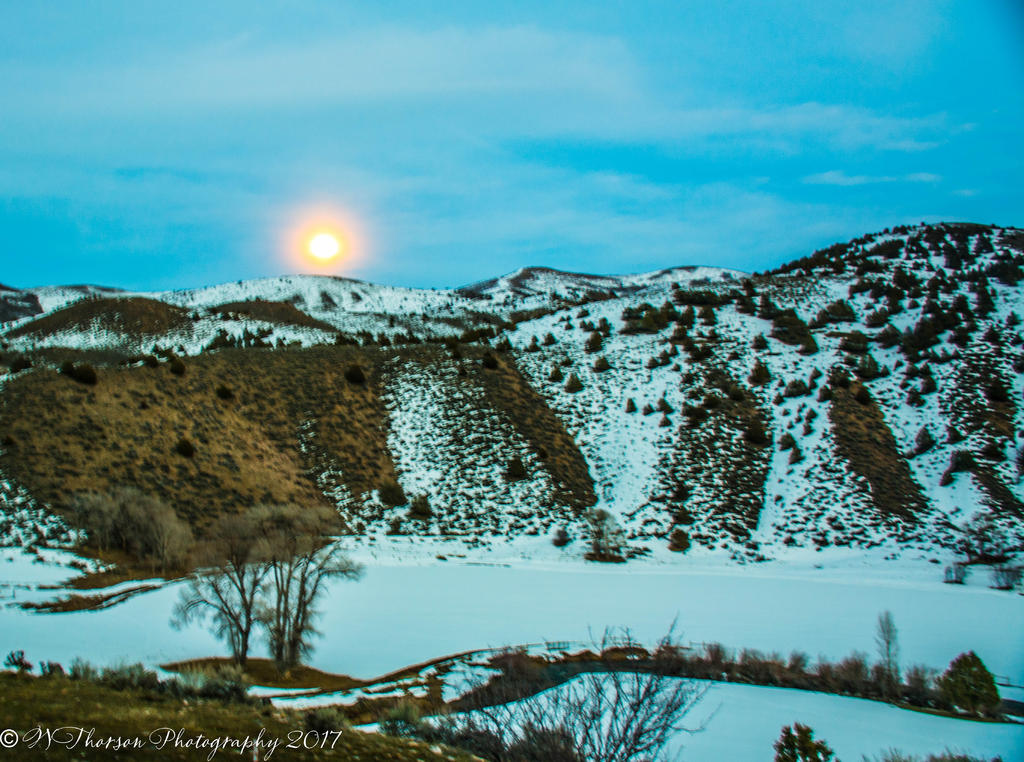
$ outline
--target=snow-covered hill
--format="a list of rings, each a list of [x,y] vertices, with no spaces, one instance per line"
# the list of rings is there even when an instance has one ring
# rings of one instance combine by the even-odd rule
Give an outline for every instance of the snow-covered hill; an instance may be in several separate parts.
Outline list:
[[[769,273],[752,277],[718,268],[679,268],[633,276],[591,276],[533,267],[457,290],[402,289],[337,278],[294,276],[151,294],[55,288],[1,294],[5,299],[38,306],[37,315],[24,310],[3,328],[4,361],[27,356],[36,369],[4,376],[12,392],[59,363],[63,349],[99,364],[150,352],[191,356],[198,367],[226,347],[298,351],[298,346],[347,345],[369,372],[368,389],[379,405],[383,473],[393,473],[409,500],[426,498],[430,516],[382,501],[379,491],[342,473],[340,453],[310,449],[307,434],[324,419],[315,411],[293,423],[294,442],[279,445],[300,461],[359,534],[400,533],[450,537],[469,544],[511,542],[528,554],[581,553],[593,530],[593,509],[605,510],[623,530],[626,554],[674,562],[687,545],[691,554],[723,551],[743,561],[769,558],[797,547],[876,546],[925,554],[955,549],[983,555],[1018,546],[1024,538],[1021,420],[1024,233],[1016,229],[950,224],[896,228],[837,245]],[[0,469],[35,489],[18,448],[4,447]],[[9,403],[0,418],[0,429],[23,425]],[[551,542],[554,531],[563,529],[569,544],[554,552]]]

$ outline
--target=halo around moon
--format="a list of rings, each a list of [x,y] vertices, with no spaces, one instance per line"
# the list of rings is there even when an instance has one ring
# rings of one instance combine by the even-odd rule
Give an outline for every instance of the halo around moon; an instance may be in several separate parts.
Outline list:
[[[289,215],[294,222],[284,231],[282,242],[283,254],[291,271],[308,274],[339,275],[352,270],[362,264],[367,255],[366,238],[359,220],[349,212],[336,208],[321,206],[297,208]]]

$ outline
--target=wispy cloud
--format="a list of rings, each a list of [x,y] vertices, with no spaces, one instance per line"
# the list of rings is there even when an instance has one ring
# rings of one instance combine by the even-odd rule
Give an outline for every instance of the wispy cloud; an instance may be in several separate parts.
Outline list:
[[[941,183],[942,177],[938,175],[924,172],[899,175],[850,175],[840,170],[835,170],[806,176],[801,180],[807,184],[843,186],[856,186],[886,183]]]
[[[615,37],[521,26],[450,27],[434,29],[387,27],[281,42],[246,35],[180,50],[161,50],[127,61],[72,68],[58,64],[0,65],[0,95],[19,106],[14,121],[63,118],[158,122],[236,113],[252,120],[279,122],[299,113],[330,114],[349,130],[373,123],[396,130],[396,114],[421,139],[440,132],[449,139],[453,130],[482,138],[555,137],[632,141],[747,141],[763,149],[792,153],[811,143],[846,149],[866,147],[895,151],[923,151],[940,145],[952,126],[944,113],[903,116],[854,105],[811,100],[759,105],[730,99],[728,104],[665,89],[625,42]]]
[[[84,112],[171,112],[184,107],[210,109],[258,108],[305,104],[325,105],[405,99],[477,96],[497,97],[510,93],[584,93],[601,97],[628,95],[636,86],[636,68],[625,47],[615,38],[515,26],[424,30],[387,28],[282,43],[245,36],[174,52],[164,50],[149,57],[76,71],[60,65],[13,68],[25,103]]]
[[[0,221],[0,236],[12,250],[60,249],[78,279],[186,284],[279,272],[275,240],[307,203],[340,207],[366,225],[374,250],[360,276],[409,284],[448,285],[535,263],[578,269],[622,271],[716,261],[751,270],[831,241],[910,220],[975,215],[1014,222],[1020,124],[1021,70],[988,61],[1000,43],[993,27],[946,22],[946,0],[919,0],[929,17],[872,0],[846,10],[810,0],[774,4],[681,2],[672,14],[645,4],[608,4],[595,14],[585,5],[530,4],[448,7],[226,0],[211,13],[196,0],[182,0],[163,16],[131,0],[111,0],[101,15],[72,3],[59,15],[29,2],[13,7],[0,28],[0,198],[19,199]],[[55,259],[25,256],[6,264],[23,283],[49,278]],[[35,244],[47,219],[75,244]],[[977,22],[976,4],[959,0],[958,21]],[[822,193],[827,187],[871,189],[870,193]],[[1004,44],[1000,61],[1020,58]]]

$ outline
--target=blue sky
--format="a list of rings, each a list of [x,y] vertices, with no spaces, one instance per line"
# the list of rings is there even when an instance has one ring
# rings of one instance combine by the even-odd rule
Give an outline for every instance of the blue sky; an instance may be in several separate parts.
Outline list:
[[[0,282],[15,286],[88,282],[139,289],[190,287],[294,271],[283,250],[311,210],[329,209],[358,228],[362,257],[339,272],[379,282],[426,287],[455,286],[531,265],[601,273],[635,272],[682,264],[711,264],[759,271],[833,242],[901,223],[947,219],[1024,226],[1024,14],[1015,0],[695,2],[388,2],[18,2],[0,0]]]

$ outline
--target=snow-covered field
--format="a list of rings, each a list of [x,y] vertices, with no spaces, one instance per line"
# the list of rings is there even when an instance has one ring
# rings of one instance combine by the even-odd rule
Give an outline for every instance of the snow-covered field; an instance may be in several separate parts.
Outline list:
[[[1024,725],[982,723],[943,718],[897,708],[880,702],[786,689],[732,684],[711,683],[703,699],[683,720],[684,727],[702,730],[676,733],[668,746],[669,758],[687,760],[727,760],[731,762],[762,762],[773,758],[772,748],[783,726],[799,722],[812,728],[816,739],[824,740],[840,759],[849,762],[878,759],[887,750],[922,756],[947,750],[965,752],[985,758],[1000,756],[1007,762],[1024,758]]]
[[[323,598],[319,640],[310,664],[321,669],[369,679],[414,663],[462,651],[546,641],[587,641],[608,627],[628,627],[639,641],[655,642],[675,620],[678,636],[693,643],[720,641],[726,646],[839,658],[857,649],[873,657],[876,616],[883,610],[891,611],[898,626],[903,665],[922,663],[940,669],[961,652],[974,649],[994,673],[1024,684],[1024,653],[1018,637],[1024,626],[1024,596],[987,589],[984,579],[962,587],[941,584],[939,567],[925,562],[887,562],[865,555],[816,554],[814,564],[800,559],[736,568],[724,560],[673,566],[630,563],[626,568],[580,563],[517,562],[513,557],[440,561],[406,552],[406,562],[371,555],[365,548],[353,554],[368,564],[362,581],[333,583]],[[225,648],[197,624],[177,631],[168,624],[180,585],[171,584],[158,591],[141,594],[107,610],[54,614],[31,614],[10,604],[26,599],[42,600],[64,594],[57,590],[8,590],[16,599],[0,610],[1,651],[23,648],[30,659],[69,661],[77,655],[101,664],[140,660],[152,663],[225,653]],[[60,577],[77,573],[68,567],[62,574],[13,550],[0,555],[0,580],[52,584]]]
[[[525,561],[510,550],[480,549],[472,559],[454,557],[463,547],[398,539],[353,551],[368,566],[362,581],[333,583],[323,599],[319,641],[310,663],[320,669],[369,678],[448,654],[502,645],[587,640],[607,627],[629,627],[638,641],[655,642],[675,620],[680,639],[787,653],[795,649],[835,659],[857,649],[873,656],[874,621],[881,610],[890,609],[898,626],[903,664],[923,663],[941,670],[958,653],[974,649],[994,673],[1024,684],[1024,654],[1018,637],[1024,626],[1024,597],[988,589],[982,574],[962,588],[941,584],[939,566],[920,560],[885,561],[879,553],[795,552],[789,560],[736,567],[724,554],[669,564],[659,559],[613,567],[555,558]],[[784,689],[715,684],[690,718],[692,726],[708,720],[706,731],[693,735],[682,733],[672,743],[685,759],[764,760],[782,725],[798,721],[812,726],[846,761],[894,748],[917,755],[952,748],[1011,760],[1024,758],[1024,726],[984,724],[929,716],[873,702]],[[181,585],[171,584],[104,610],[39,615],[16,608],[18,602],[63,596],[59,583],[76,574],[71,553],[47,552],[45,563],[13,549],[0,552],[0,585],[7,603],[0,610],[0,653],[23,648],[31,661],[56,660],[67,665],[77,656],[101,665],[140,661],[150,664],[226,653],[224,645],[198,624],[175,630],[169,622]],[[445,549],[451,554],[447,562],[433,557]]]
[[[711,688],[692,716],[698,724],[715,711],[704,732],[678,735],[669,749],[682,748],[683,760],[728,760],[732,762],[762,762],[772,757],[772,745],[778,737],[782,726],[800,722],[813,728],[816,738],[824,739],[843,762],[857,762],[864,758],[879,759],[884,751],[894,749],[904,753],[925,756],[949,749],[987,758],[1001,756],[1005,762],[1024,759],[1024,725],[990,724],[943,718],[901,709],[878,702],[804,691],[730,684],[712,684]]]

